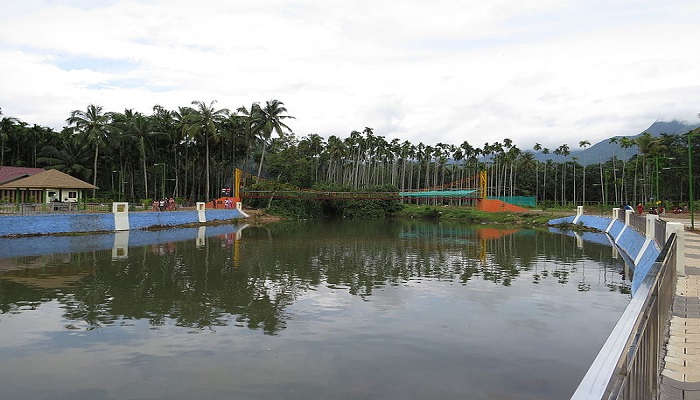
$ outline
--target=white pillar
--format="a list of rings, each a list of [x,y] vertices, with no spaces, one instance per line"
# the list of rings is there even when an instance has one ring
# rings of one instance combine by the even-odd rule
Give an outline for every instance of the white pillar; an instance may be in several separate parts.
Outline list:
[[[114,221],[115,231],[122,231],[130,229],[129,220],[129,207],[127,202],[114,202],[112,208],[112,212],[114,216]]]
[[[114,242],[112,250],[112,260],[115,260],[128,258],[129,230],[125,231],[119,231],[115,233]]]
[[[583,206],[577,206],[577,211],[576,216],[573,221],[573,224],[579,223],[578,222],[580,218],[583,214]]]
[[[650,239],[654,240],[655,238],[655,234],[656,220],[658,219],[658,215],[648,214],[647,213],[646,218],[645,233],[647,238]],[[664,244],[660,244],[661,248]]]
[[[676,241],[677,239],[676,248],[676,267],[678,275],[685,275],[685,247],[684,226],[682,223],[674,222],[666,222],[666,241],[672,233],[676,233]]]
[[[202,223],[206,222],[206,212],[205,214],[206,208],[206,203],[202,202],[198,202],[196,203],[196,207],[198,214],[198,222]]]
[[[634,214],[634,211],[632,210],[625,210],[625,225],[628,226],[630,225],[630,217],[633,212]]]
[[[236,202],[236,209],[241,213],[244,218],[248,218],[249,216],[248,214],[244,212],[242,206],[242,202]]]
[[[206,226],[200,226],[198,228],[196,240],[196,247],[198,248],[202,248],[206,246]]]
[[[605,233],[609,233],[613,226],[615,222],[618,218],[619,214],[619,208],[613,208],[612,211],[612,218],[609,224],[605,230]],[[613,247],[615,247],[614,244]]]

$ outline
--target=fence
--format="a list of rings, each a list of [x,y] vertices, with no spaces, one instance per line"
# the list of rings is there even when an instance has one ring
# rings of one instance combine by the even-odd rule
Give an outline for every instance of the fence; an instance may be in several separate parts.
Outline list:
[[[665,243],[662,250],[619,320],[571,399],[619,399],[623,400],[656,399],[659,394],[659,383],[667,323],[671,315],[671,308],[675,291],[677,238],[674,232]]]
[[[54,203],[31,203],[9,204],[0,204],[0,215],[20,215],[24,216],[31,215],[54,214],[94,213],[112,213],[112,203],[90,203],[66,202],[62,203],[56,202]],[[129,204],[130,211],[144,210],[143,206],[139,204]]]
[[[645,235],[646,231],[646,217],[641,215],[634,214],[630,214],[630,226],[632,226],[635,230],[643,235]]]
[[[655,238],[654,238],[656,242],[659,246],[661,248],[663,247],[665,243],[666,233],[666,221],[659,219],[658,218],[655,222]]]
[[[493,199],[500,200],[514,205],[526,207],[534,207],[537,205],[536,200],[534,196],[490,196],[487,198]]]

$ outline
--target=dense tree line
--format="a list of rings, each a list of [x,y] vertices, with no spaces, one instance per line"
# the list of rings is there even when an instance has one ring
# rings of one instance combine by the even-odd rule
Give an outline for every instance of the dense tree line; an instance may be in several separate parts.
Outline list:
[[[332,134],[327,140],[316,134],[297,137],[284,122],[291,117],[281,101],[271,100],[232,110],[201,101],[173,110],[156,105],[149,116],[126,108],[123,112],[109,112],[96,105],[69,113],[66,126],[60,131],[24,122],[10,116],[0,115],[0,165],[56,168],[99,186],[96,197],[132,200],[170,196],[193,200],[217,198],[224,188],[230,187],[234,168],[240,168],[256,176],[302,188],[319,188],[341,190],[370,190],[379,186],[405,190],[447,187],[454,188],[478,188],[478,171],[487,171],[489,196],[535,196],[540,203],[561,204],[600,202],[610,204],[647,202],[657,198],[678,202],[688,200],[688,134],[653,136],[645,133],[635,138],[623,137],[610,139],[625,148],[636,148],[637,154],[628,160],[613,157],[593,165],[582,166],[566,144],[551,150],[537,143],[532,150],[522,150],[509,139],[479,146],[466,140],[458,145],[442,143],[429,144],[387,139],[367,127],[344,138]],[[535,153],[559,155],[559,161],[537,161]],[[578,146],[585,149],[591,142],[581,139]]]

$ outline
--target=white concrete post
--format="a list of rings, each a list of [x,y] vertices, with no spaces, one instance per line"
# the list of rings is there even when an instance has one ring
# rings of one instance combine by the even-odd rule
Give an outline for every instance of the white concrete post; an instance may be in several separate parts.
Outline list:
[[[248,218],[249,216],[248,214],[244,212],[242,206],[242,202],[236,202],[236,209],[241,213],[244,218]]]
[[[122,231],[130,229],[129,222],[129,207],[127,202],[113,202],[112,205],[112,212],[114,216],[114,221],[115,231]]]
[[[630,215],[635,211],[631,210],[625,210],[625,225],[628,226],[630,225]]]
[[[645,233],[647,238],[650,239],[654,240],[655,238],[655,234],[656,220],[658,219],[658,215],[648,214],[646,216]]]
[[[115,233],[114,242],[112,250],[112,260],[115,260],[128,258],[129,230],[125,231],[119,231]]]
[[[579,220],[583,214],[583,206],[577,206],[577,209],[576,216],[573,221],[573,224],[577,224]]]
[[[202,248],[206,246],[206,226],[200,226],[198,228],[196,240],[196,247],[198,248]]]
[[[676,233],[677,242],[676,246],[676,267],[678,275],[685,275],[685,247],[684,226],[682,223],[674,222],[666,222],[666,241],[672,233]]]
[[[619,208],[613,208],[612,211],[612,217],[610,222],[606,228],[605,231],[605,233],[609,233],[613,226],[615,222],[618,218],[619,214]],[[613,247],[615,247],[614,244]]]
[[[206,203],[202,202],[198,202],[196,203],[196,207],[198,214],[198,222],[202,223],[206,222]]]

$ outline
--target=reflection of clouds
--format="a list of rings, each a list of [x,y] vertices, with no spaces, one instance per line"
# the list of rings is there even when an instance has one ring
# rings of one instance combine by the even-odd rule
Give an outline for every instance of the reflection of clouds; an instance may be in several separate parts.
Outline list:
[[[38,309],[0,315],[0,378],[4,398],[41,398],[37,394],[73,395],[91,394],[96,398],[280,398],[295,394],[324,398],[351,398],[390,393],[390,397],[434,397],[436,389],[445,398],[481,393],[483,398],[494,398],[503,393],[537,392],[542,386],[558,394],[568,392],[588,366],[586,359],[597,351],[629,299],[609,290],[601,271],[618,268],[620,262],[594,261],[595,251],[611,252],[597,245],[586,245],[583,252],[576,250],[575,239],[546,234],[523,237],[513,235],[488,240],[486,262],[480,261],[480,241],[470,245],[452,240],[432,242],[375,238],[356,240],[349,238],[287,241],[277,236],[274,241],[243,239],[239,267],[233,268],[233,253],[218,243],[229,238],[209,238],[204,249],[196,250],[194,240],[155,254],[148,248],[131,248],[127,259],[112,263],[110,250],[91,256],[75,270],[93,272],[76,285],[41,293],[61,300],[37,300]],[[592,292],[575,292],[583,270]],[[40,289],[17,292],[14,304],[26,306],[20,299]],[[548,270],[536,286],[531,280]],[[98,329],[85,330],[95,326],[83,321],[99,321]],[[463,279],[466,269],[473,269],[473,275]],[[66,329],[69,323],[80,329]]]

